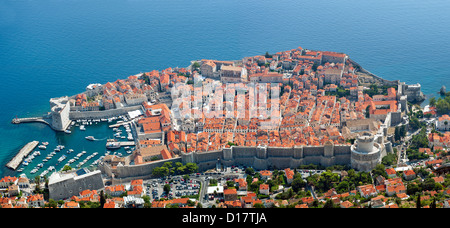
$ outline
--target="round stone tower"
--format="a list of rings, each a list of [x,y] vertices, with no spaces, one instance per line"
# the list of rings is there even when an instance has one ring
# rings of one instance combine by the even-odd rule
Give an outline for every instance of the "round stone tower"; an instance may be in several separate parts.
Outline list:
[[[375,136],[369,132],[365,132],[360,136],[356,138],[355,144],[351,146],[351,166],[355,169],[361,171],[370,171],[375,168],[375,166],[381,163],[381,153],[382,149],[380,145],[375,142]]]

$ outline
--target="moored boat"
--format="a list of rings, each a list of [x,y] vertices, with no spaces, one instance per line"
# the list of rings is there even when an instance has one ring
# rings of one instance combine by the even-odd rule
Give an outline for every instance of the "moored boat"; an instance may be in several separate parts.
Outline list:
[[[93,141],[96,139],[92,136],[86,136],[85,138],[88,140]]]

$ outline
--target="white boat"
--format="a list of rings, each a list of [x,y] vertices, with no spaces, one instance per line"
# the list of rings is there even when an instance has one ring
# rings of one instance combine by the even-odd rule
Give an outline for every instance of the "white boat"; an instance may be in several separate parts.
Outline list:
[[[43,171],[40,175],[40,177],[42,177],[46,175],[47,173],[48,175],[48,170]]]
[[[115,142],[109,142],[106,144],[106,148],[111,149],[117,149],[121,147],[120,144],[121,143]]]
[[[85,130],[86,130],[84,125],[80,125],[80,130],[84,131]]]
[[[37,147],[40,149],[45,150],[46,148],[46,146],[45,145],[41,145]]]
[[[70,134],[72,132],[69,130],[65,130],[65,133]]]
[[[47,142],[42,142],[42,145],[46,146],[50,143]]]
[[[96,139],[92,136],[91,136],[84,137],[88,140],[93,141]]]
[[[66,159],[67,157],[64,155],[62,155],[58,160],[58,162],[60,162]]]

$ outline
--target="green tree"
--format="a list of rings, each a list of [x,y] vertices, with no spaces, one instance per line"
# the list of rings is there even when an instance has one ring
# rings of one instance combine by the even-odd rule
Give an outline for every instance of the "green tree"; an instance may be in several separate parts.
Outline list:
[[[421,199],[420,194],[420,192],[417,197],[416,206],[416,208],[421,208],[421,202],[420,197]]]
[[[306,182],[301,178],[301,176],[299,177],[295,177],[292,182],[291,186],[294,192],[298,192],[302,188],[306,186]]]
[[[196,61],[195,61],[192,66],[193,70],[195,70],[200,68],[200,64]]]
[[[170,192],[171,188],[169,184],[165,184],[163,188],[163,191],[167,193],[168,194]]]
[[[340,194],[341,193],[348,192],[350,188],[350,186],[348,182],[346,181],[342,181],[337,185],[336,192]]]
[[[435,106],[436,104],[436,99],[437,98],[434,97],[430,98],[429,103],[430,106]]]
[[[395,141],[397,141],[401,139],[400,130],[400,128],[399,127],[395,127],[394,138]]]
[[[436,208],[436,199],[437,198],[433,197],[433,200],[430,206],[430,208]]]
[[[365,110],[366,111],[365,116],[365,118],[370,118],[370,107],[372,106],[368,105]]]
[[[378,164],[372,171],[372,173],[374,177],[378,177],[380,175],[386,178],[387,178],[387,174],[385,170],[386,170],[385,166],[382,164]]]
[[[324,204],[323,208],[337,208],[337,204],[336,206],[331,199],[327,199],[325,204]]]
[[[433,178],[429,177],[428,177],[426,178],[425,178],[422,184],[422,190],[425,191],[430,191],[435,190],[436,184],[435,180]]]
[[[330,172],[331,171],[324,171],[320,176],[318,181],[318,185],[317,187],[322,191],[327,191],[333,187],[333,183],[337,183],[339,181],[339,177],[338,174]]]
[[[53,199],[49,199],[47,204],[45,204],[45,207],[50,208],[58,208],[58,206],[57,201],[56,201]]]
[[[100,208],[103,208],[105,203],[106,203],[105,195],[104,194],[103,190],[101,190],[100,193]]]
[[[166,167],[155,167],[152,171],[152,175],[158,177],[163,177],[168,175],[169,173],[169,169]]]
[[[255,203],[253,206],[253,208],[265,208],[265,206],[263,204],[259,203]]]
[[[247,167],[245,170],[245,172],[248,176],[249,175],[253,176],[255,174],[255,170],[251,167]]]
[[[417,193],[422,191],[421,187],[418,185],[414,183],[409,183],[406,188],[406,194],[411,195],[415,195]]]

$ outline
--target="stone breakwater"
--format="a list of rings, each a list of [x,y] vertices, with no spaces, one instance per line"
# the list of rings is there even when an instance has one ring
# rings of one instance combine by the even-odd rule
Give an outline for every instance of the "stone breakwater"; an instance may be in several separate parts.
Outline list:
[[[32,151],[33,151],[35,147],[39,144],[39,141],[34,141],[27,143],[18,153],[11,161],[6,164],[7,167],[12,169],[15,170],[19,166],[23,159],[25,157]]]

